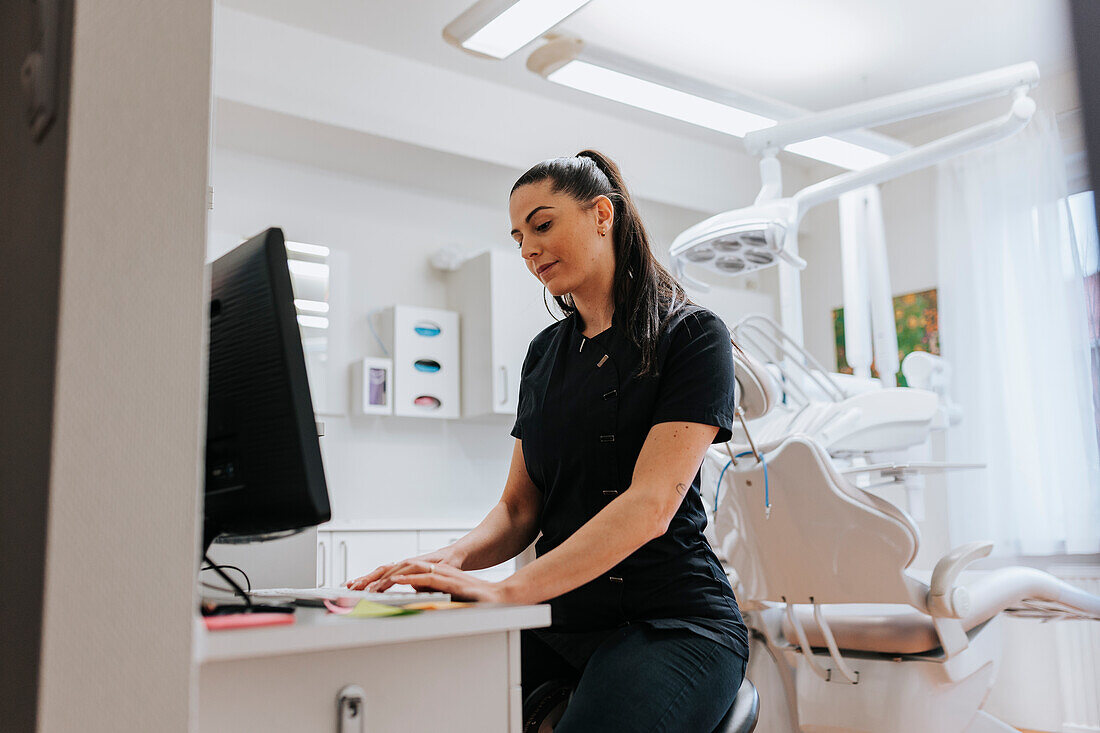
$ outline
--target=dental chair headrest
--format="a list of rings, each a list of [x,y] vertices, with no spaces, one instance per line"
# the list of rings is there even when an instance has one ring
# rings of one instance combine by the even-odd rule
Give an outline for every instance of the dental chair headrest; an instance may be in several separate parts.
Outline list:
[[[734,344],[733,353],[735,372],[735,398],[744,411],[745,420],[752,420],[766,415],[781,400],[781,392],[773,377],[764,364],[746,353]]]

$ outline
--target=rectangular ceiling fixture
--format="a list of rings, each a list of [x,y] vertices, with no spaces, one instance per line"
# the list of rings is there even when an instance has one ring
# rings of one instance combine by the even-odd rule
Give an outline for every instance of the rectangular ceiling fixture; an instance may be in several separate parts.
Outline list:
[[[743,137],[747,132],[774,124],[775,120],[600,66],[575,59],[547,75],[548,80],[583,91],[732,135]]]
[[[663,70],[601,49],[593,49],[576,39],[558,39],[536,49],[528,59],[527,67],[550,81],[612,100],[738,137],[776,124],[777,120],[801,116],[806,111],[771,100],[758,99]],[[862,169],[886,160],[893,154],[904,151],[908,146],[884,136],[862,131],[844,136],[867,143],[860,144],[835,137],[822,137],[788,145],[784,150],[848,169]]]
[[[590,0],[479,0],[444,28],[443,35],[447,41],[475,54],[500,59],[507,57],[551,29],[567,17],[585,5]]]

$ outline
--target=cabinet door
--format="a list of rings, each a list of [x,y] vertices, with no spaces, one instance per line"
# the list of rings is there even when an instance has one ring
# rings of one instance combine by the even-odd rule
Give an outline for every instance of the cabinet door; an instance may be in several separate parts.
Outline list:
[[[553,321],[544,304],[542,285],[533,277],[520,257],[494,252],[491,265],[491,297],[493,413],[516,415],[522,364],[531,339]]]
[[[332,533],[334,550],[332,564],[334,571],[332,585],[339,586],[351,579],[365,574],[381,565],[417,555],[417,533],[413,531],[345,531]]]
[[[317,531],[317,576],[316,583],[317,587],[331,587],[333,584],[332,572],[333,568],[332,561],[332,533],[327,531]]]
[[[469,530],[421,530],[417,532],[418,540],[417,554],[422,554],[443,548],[454,543],[463,537]]]

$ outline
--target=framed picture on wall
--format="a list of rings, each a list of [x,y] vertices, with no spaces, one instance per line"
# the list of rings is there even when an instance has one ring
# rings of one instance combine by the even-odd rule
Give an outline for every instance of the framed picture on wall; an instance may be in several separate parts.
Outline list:
[[[918,350],[938,355],[940,351],[938,327],[937,289],[897,295],[893,300],[898,339],[899,363],[910,353]],[[833,316],[836,352],[837,372],[850,374],[854,371],[845,359],[844,308],[833,309]],[[907,386],[904,376],[899,370],[897,377],[898,386]],[[876,378],[880,376],[873,362],[872,375]]]

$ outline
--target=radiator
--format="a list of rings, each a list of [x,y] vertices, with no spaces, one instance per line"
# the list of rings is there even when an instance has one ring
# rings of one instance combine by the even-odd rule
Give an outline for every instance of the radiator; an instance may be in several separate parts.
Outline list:
[[[1063,709],[1063,721],[1062,733],[1100,733],[1100,622],[1079,620],[1053,622],[1058,655]],[[1094,595],[1100,595],[1100,565],[1051,567],[1049,572],[1061,579]]]

